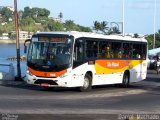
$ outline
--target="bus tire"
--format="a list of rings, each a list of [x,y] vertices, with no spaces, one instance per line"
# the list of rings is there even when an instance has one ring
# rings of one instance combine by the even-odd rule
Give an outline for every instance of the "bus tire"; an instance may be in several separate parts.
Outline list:
[[[129,85],[129,74],[126,70],[126,72],[124,72],[122,83],[122,85],[120,85],[124,88],[127,88]]]
[[[82,92],[86,92],[92,89],[92,79],[90,75],[88,74],[86,74],[84,78],[84,82],[82,87],[81,87],[78,89]]]

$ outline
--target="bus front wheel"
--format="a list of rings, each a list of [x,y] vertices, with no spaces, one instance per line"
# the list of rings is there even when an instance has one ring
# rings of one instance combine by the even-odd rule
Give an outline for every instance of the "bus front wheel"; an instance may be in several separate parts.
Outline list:
[[[80,91],[83,92],[85,92],[91,90],[92,86],[92,79],[90,75],[88,74],[86,74],[84,78],[84,82],[82,87],[80,87]]]
[[[125,72],[123,76],[122,87],[126,88],[127,87],[129,86],[129,73],[127,72]]]

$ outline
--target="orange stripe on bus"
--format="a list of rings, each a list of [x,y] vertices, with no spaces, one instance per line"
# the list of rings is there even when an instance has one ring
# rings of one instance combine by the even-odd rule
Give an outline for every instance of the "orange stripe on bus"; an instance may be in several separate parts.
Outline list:
[[[144,61],[142,60],[96,60],[94,67],[95,67],[96,73],[97,74],[112,74],[118,72],[122,72],[128,69],[131,69],[140,64]]]
[[[97,64],[103,67],[108,68],[108,69],[121,69],[128,65],[127,64],[129,65],[130,61],[128,60],[128,62],[126,62],[126,60],[96,60],[96,64]],[[127,63],[127,64],[126,64]]]
[[[59,76],[67,72],[67,69],[57,72],[45,72],[34,70],[29,67],[28,66],[29,73],[30,71],[33,75],[43,77],[47,77],[54,78]]]

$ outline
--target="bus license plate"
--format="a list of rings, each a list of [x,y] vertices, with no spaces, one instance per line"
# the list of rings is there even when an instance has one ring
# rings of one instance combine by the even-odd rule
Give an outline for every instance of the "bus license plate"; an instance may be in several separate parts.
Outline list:
[[[48,87],[50,85],[47,83],[41,83],[41,86],[44,87]]]

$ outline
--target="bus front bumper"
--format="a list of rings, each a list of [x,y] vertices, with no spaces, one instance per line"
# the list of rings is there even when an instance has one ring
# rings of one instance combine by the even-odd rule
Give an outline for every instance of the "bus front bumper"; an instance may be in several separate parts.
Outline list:
[[[51,78],[37,77],[34,75],[29,75],[27,72],[26,76],[27,80],[26,80],[28,84],[39,85],[39,86],[48,87],[72,87],[71,76],[72,75],[67,76],[63,78],[58,77],[56,78]]]

